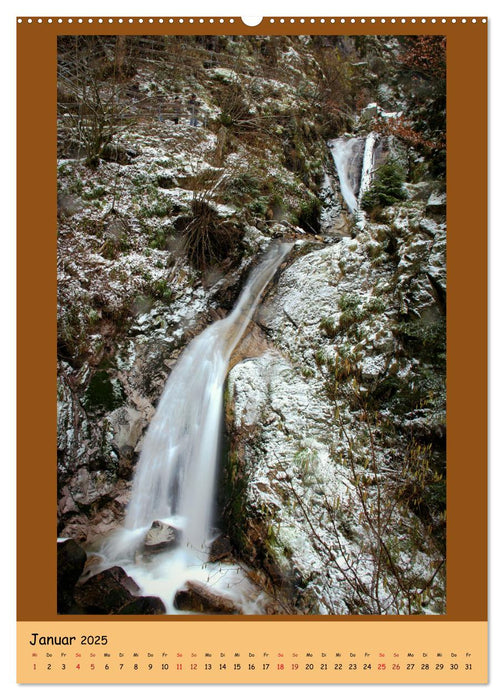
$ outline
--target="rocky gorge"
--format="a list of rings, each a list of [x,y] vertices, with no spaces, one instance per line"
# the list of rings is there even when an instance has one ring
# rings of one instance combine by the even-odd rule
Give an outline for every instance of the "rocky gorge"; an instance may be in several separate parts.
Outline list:
[[[58,612],[66,613],[131,614],[441,614],[445,608],[445,508],[446,204],[444,174],[444,47],[438,37],[62,37],[58,49]],[[257,307],[226,361],[212,524],[201,565],[188,574],[181,558],[183,524],[170,513],[156,512],[140,533],[128,528],[128,512],[152,420],[160,411],[163,389],[196,338],[232,313],[264,255],[276,241],[289,241],[289,249],[257,296]],[[197,404],[186,382],[177,391],[179,401]]]

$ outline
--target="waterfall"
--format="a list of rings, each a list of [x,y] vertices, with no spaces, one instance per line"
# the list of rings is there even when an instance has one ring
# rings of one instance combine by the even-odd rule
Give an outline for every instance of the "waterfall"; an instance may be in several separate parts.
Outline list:
[[[374,149],[376,138],[376,134],[372,131],[365,139],[360,137],[331,139],[328,143],[336,168],[343,198],[351,214],[359,212],[359,203],[362,196],[369,187],[372,176]]]
[[[217,589],[225,587],[227,594],[241,595],[239,588],[243,579],[231,565],[219,565],[217,570],[207,563],[215,485],[220,454],[219,447],[223,406],[223,389],[231,354],[248,326],[264,289],[293,244],[283,242],[274,245],[252,272],[233,310],[228,317],[213,323],[190,343],[180,357],[166,384],[155,414],[149,426],[135,473],[132,491],[124,526],[115,532],[103,545],[100,552],[107,566],[114,564],[123,566],[141,588],[143,595],[160,595],[170,613],[178,613],[172,603],[176,592],[189,579],[211,582]],[[146,559],[139,556],[144,538],[152,523],[159,520],[176,528],[179,536],[177,546]],[[256,612],[259,601],[252,599],[250,612]]]
[[[147,526],[157,519],[176,518],[182,532],[184,544],[201,550],[207,540],[211,517],[215,477],[219,453],[219,438],[223,404],[223,387],[231,354],[248,325],[263,290],[292,245],[283,243],[273,249],[251,274],[232,313],[226,318],[215,322],[189,344],[176,365],[165,387],[156,412],[147,432],[134,480],[132,495],[126,518],[126,527],[132,529]]]
[[[343,137],[329,141],[329,145],[336,167],[342,195],[351,213],[353,213],[357,210],[358,206],[356,195],[356,171],[360,172],[361,144],[361,139],[357,138],[345,139]]]

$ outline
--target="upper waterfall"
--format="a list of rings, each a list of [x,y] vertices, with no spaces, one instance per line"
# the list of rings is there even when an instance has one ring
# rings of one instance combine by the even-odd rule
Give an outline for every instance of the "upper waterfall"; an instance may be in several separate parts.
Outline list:
[[[352,214],[358,211],[361,197],[370,185],[372,174],[374,150],[376,136],[375,132],[370,132],[366,138],[359,137],[347,138],[342,137],[330,140],[328,144],[336,167],[342,195],[349,210]]]

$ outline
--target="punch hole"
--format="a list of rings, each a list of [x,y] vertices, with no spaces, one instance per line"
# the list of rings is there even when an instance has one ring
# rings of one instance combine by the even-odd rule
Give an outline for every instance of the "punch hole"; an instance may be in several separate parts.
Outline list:
[[[263,17],[255,17],[247,16],[245,17],[241,17],[243,23],[248,26],[252,27],[257,26],[262,22]]]

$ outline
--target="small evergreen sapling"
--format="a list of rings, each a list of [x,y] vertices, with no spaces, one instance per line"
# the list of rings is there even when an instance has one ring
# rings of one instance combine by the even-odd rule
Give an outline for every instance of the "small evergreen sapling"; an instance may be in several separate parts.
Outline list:
[[[402,201],[406,198],[406,194],[403,188],[404,178],[403,172],[398,164],[392,161],[389,161],[377,169],[372,185],[364,194],[361,201],[361,205],[364,210],[369,212],[376,207],[383,207],[388,206],[398,201]]]

